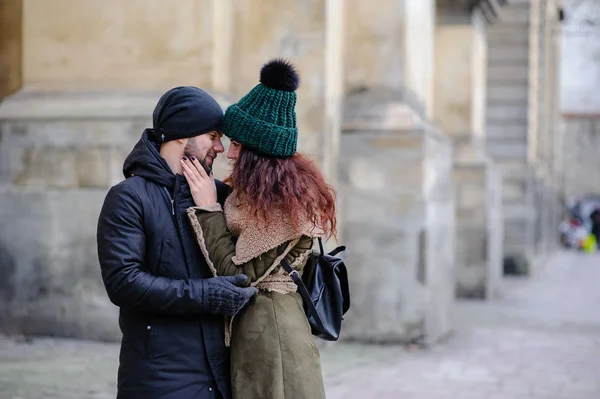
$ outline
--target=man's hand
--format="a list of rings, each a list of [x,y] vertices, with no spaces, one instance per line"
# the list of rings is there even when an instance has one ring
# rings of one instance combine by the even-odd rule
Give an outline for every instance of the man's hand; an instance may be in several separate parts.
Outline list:
[[[229,316],[232,316],[239,312],[258,291],[256,287],[245,287],[247,280],[247,276],[241,274],[236,276],[216,277],[204,280],[206,289],[208,294],[207,312]]]

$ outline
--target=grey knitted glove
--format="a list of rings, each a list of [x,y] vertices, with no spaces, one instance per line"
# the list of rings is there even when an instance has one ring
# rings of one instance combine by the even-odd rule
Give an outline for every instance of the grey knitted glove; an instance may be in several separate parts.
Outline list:
[[[205,283],[204,290],[206,297],[208,300],[205,306],[208,313],[222,314],[228,316],[233,316],[246,305],[251,298],[259,291],[254,287],[244,287],[247,280],[247,276],[241,274],[234,276],[221,276],[208,279],[202,281]]]

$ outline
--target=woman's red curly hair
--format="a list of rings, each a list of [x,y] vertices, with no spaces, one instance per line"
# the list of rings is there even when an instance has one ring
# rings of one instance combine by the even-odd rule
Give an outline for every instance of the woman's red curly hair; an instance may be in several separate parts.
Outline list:
[[[291,157],[281,158],[267,156],[242,146],[238,158],[233,162],[232,174],[225,180],[236,192],[240,203],[245,205],[254,210],[256,215],[264,218],[270,209],[277,208],[289,216],[294,228],[299,231],[301,220],[308,220],[313,226],[324,230],[327,238],[336,236],[336,194],[334,188],[327,184],[322,174],[314,162],[304,155],[297,153]]]

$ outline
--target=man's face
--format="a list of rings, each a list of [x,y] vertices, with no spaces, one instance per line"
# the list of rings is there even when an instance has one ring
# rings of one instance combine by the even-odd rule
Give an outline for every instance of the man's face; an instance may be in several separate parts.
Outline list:
[[[207,173],[211,173],[212,169],[213,163],[219,153],[221,153],[225,150],[221,141],[222,133],[215,131],[213,131],[208,133],[188,139],[184,149],[184,154],[189,157],[195,156],[202,165]]]

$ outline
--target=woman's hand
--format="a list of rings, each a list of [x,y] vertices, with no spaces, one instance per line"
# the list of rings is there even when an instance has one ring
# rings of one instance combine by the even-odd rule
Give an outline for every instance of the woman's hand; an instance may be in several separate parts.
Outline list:
[[[212,173],[208,175],[203,167],[194,156],[191,160],[186,157],[181,161],[183,169],[183,174],[190,186],[191,193],[196,206],[203,206],[217,203],[217,196],[216,187]]]

